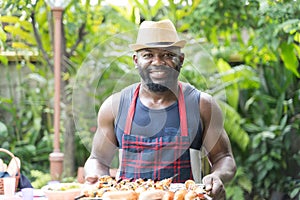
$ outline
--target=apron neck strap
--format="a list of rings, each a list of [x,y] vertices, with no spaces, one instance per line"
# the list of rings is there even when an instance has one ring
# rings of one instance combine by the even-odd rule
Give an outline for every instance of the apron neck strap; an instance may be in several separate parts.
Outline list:
[[[180,122],[181,136],[188,136],[187,120],[186,113],[186,109],[184,97],[183,92],[182,85],[179,81],[178,86],[179,86],[178,103],[179,112]],[[138,96],[140,87],[140,83],[136,88],[134,94],[129,108],[125,126],[124,133],[125,134],[130,135],[133,119],[135,111],[136,103]]]

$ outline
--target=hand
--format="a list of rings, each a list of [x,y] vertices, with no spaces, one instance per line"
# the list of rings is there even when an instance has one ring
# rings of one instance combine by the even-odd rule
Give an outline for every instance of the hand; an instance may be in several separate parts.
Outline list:
[[[94,176],[88,175],[90,176],[86,176],[85,179],[85,183],[88,184],[94,184],[98,181],[99,177],[96,175],[92,175]]]
[[[205,186],[205,190],[208,192],[209,196],[213,197],[214,200],[222,200],[226,199],[226,195],[224,186],[222,181],[218,176],[211,174],[206,175],[208,176],[203,177],[202,181]]]

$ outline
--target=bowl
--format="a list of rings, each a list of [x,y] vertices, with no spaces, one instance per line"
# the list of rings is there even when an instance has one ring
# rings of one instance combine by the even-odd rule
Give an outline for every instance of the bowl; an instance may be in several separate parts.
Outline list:
[[[56,184],[53,184],[44,186],[42,189],[42,190],[47,198],[49,200],[74,200],[75,198],[81,194],[82,184],[78,183],[60,183]]]

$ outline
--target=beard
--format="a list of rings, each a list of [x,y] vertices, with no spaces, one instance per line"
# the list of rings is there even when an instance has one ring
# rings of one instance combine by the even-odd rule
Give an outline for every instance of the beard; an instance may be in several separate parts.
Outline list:
[[[150,83],[146,83],[147,86],[150,91],[155,92],[164,92],[169,90],[169,88],[163,85],[151,82]]]
[[[164,92],[169,90],[172,88],[174,88],[174,85],[177,85],[179,73],[180,73],[181,66],[176,66],[176,68],[172,68],[168,66],[148,66],[146,69],[139,66],[138,67],[139,73],[143,81],[146,85],[150,91],[155,92]],[[159,81],[153,81],[150,76],[150,71],[153,70],[157,70],[162,71],[165,73],[167,73],[167,77],[166,78]]]

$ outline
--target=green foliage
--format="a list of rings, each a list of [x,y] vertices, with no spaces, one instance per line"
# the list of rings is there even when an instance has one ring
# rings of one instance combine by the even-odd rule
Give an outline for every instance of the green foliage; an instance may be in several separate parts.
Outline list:
[[[300,77],[300,75],[298,71],[299,63],[298,64],[298,59],[295,53],[294,54],[295,49],[294,48],[294,44],[292,44],[282,43],[280,47],[280,55],[284,63],[286,68],[291,71],[298,77]],[[300,21],[299,22],[300,24]]]
[[[7,23],[6,27],[5,25],[3,30],[7,33],[11,33],[10,34],[14,39],[11,44],[11,48],[15,50],[18,49],[22,50],[23,49],[30,49],[30,46],[35,45],[36,42],[32,36],[32,28],[31,23],[20,18],[15,16],[2,16],[1,15],[0,20],[2,23]],[[6,41],[6,37],[2,37],[2,41]],[[5,46],[6,48],[10,46]]]
[[[260,90],[246,103],[248,116],[247,122],[244,126],[247,132],[251,133],[252,144],[249,149],[250,155],[246,160],[245,165],[255,170],[250,171],[251,178],[257,187],[255,187],[253,193],[260,197],[266,198],[271,195],[272,191],[290,192],[292,189],[288,183],[291,183],[297,174],[289,174],[289,163],[295,163],[296,161],[294,155],[300,151],[291,150],[291,143],[294,139],[294,128],[298,128],[297,122],[289,122],[288,118],[292,119],[295,114],[294,104],[299,103],[299,99],[296,103],[288,99],[294,94],[289,93],[290,89],[288,89],[292,84],[292,80],[287,80],[287,76],[282,76],[283,72],[275,69],[272,70],[281,74],[275,74],[285,79],[284,80],[290,86],[280,87],[272,87],[274,85],[268,82],[274,79],[274,74],[266,75],[266,86],[271,86],[273,90],[266,88],[270,92],[269,94]],[[277,83],[281,81],[281,79],[277,79]],[[291,74],[282,68],[286,73]],[[264,112],[260,112],[263,108]]]
[[[235,200],[239,200],[244,199],[244,197],[248,194],[250,194],[254,186],[253,186],[251,181],[247,175],[247,174],[244,168],[243,167],[239,167],[234,178],[230,183],[226,184],[226,197],[229,199]]]
[[[101,103],[112,93],[137,80],[138,76],[132,67],[131,54],[128,49],[128,44],[134,41],[136,29],[141,20],[156,20],[169,18],[174,21],[179,31],[183,33],[189,44],[185,49],[186,58],[180,79],[188,81],[199,89],[208,92],[216,98],[224,113],[226,130],[231,140],[238,168],[236,176],[226,187],[227,197],[231,199],[269,199],[273,191],[280,191],[292,198],[299,198],[299,174],[288,168],[299,169],[300,152],[296,145],[299,140],[300,108],[299,72],[300,38],[300,5],[298,1],[291,0],[277,1],[266,0],[260,1],[256,0],[240,1],[225,0],[169,1],[165,4],[161,1],[146,1],[131,0],[126,7],[102,6],[100,0],[90,6],[88,1],[74,1],[64,10],[64,37],[65,45],[64,60],[62,72],[67,99],[80,106],[74,108],[74,120],[76,120],[76,165],[83,165],[89,151],[96,121],[96,113]],[[24,161],[24,169],[27,174],[34,168],[41,170],[42,174],[30,176],[38,178],[40,187],[47,183],[41,179],[48,169],[48,155],[51,150],[52,114],[51,102],[53,78],[48,74],[53,62],[47,62],[47,56],[52,58],[52,31],[50,12],[44,1],[34,1],[14,0],[0,2],[1,12],[1,22],[5,22],[6,26],[0,26],[0,49],[16,49],[20,50],[39,49],[38,60],[43,66],[36,65],[26,60],[18,60],[17,69],[26,68],[30,71],[18,88],[21,94],[21,102],[14,95],[10,74],[6,74],[11,96],[0,98],[1,113],[9,113],[11,120],[0,124],[0,140],[5,139],[1,147],[13,149]],[[84,97],[90,105],[83,105],[76,96]],[[63,108],[63,118],[70,109],[67,103]],[[8,59],[4,56],[0,56],[1,63],[8,65]],[[33,31],[36,26],[40,37],[40,44]],[[34,27],[29,24],[35,19]],[[8,41],[7,33],[12,36]]]
[[[271,61],[278,61],[280,54],[286,67],[299,77],[299,73],[297,69],[299,65],[299,53],[297,53],[300,25],[298,17],[300,14],[300,4],[296,1],[260,1],[254,0],[241,2],[231,1],[203,0],[192,15],[183,20],[192,25],[190,31],[206,39],[213,44],[220,54],[217,56],[232,56],[232,54],[238,54],[251,66],[255,67],[261,63],[267,64]],[[288,52],[290,59],[285,59]],[[230,55],[223,54],[228,50]]]
[[[50,174],[46,173],[44,173],[41,171],[36,170],[32,170],[31,169],[30,174],[33,179],[34,180],[30,183],[32,184],[33,188],[38,189],[39,189],[48,184],[49,181],[51,181],[51,177]]]
[[[47,152],[49,154],[52,145],[49,134],[51,127],[49,123],[51,123],[51,110],[52,110],[45,100],[49,95],[45,89],[48,87],[46,79],[37,73],[29,73],[27,77],[23,77],[20,81],[18,88],[21,95],[18,99],[12,95],[9,97],[0,97],[1,102],[0,107],[1,112],[10,116],[10,120],[5,122],[9,133],[5,136],[5,131],[2,132],[1,137],[5,137],[4,141],[1,145],[2,148],[5,148],[10,150],[22,160],[22,172],[28,175],[31,168],[43,170],[47,166],[48,160]],[[12,90],[15,83],[8,79],[8,81]]]
[[[8,135],[8,131],[6,125],[4,123],[0,122],[0,133],[1,141],[5,141],[5,139]]]
[[[231,107],[227,104],[221,101],[219,101],[219,104],[225,114],[224,117],[225,121],[224,122],[225,131],[226,130],[230,138],[232,143],[233,143],[243,151],[245,151],[250,141],[248,133],[242,128],[243,123],[244,121],[238,113]]]
[[[294,127],[298,127],[298,123],[299,103],[299,97],[298,92],[299,80],[295,78],[299,76],[299,21],[300,7],[298,1],[258,1],[254,0],[241,2],[231,1],[203,0],[192,14],[183,20],[192,25],[189,30],[211,44],[212,55],[218,58],[222,58],[221,62],[217,62],[221,73],[217,75],[224,81],[223,88],[227,88],[226,93],[228,103],[237,109],[241,119],[236,122],[249,134],[249,143],[245,152],[237,152],[235,145],[233,146],[238,166],[242,166],[243,170],[248,172],[244,175],[252,182],[252,191],[246,189],[238,182],[228,186],[228,191],[230,199],[241,199],[242,196],[256,199],[269,198],[274,190],[289,194],[293,193],[292,197],[296,197],[297,191],[291,185],[299,175],[297,172],[289,173],[287,169],[296,161],[298,151],[293,147],[294,151],[290,151],[289,141],[299,137]],[[230,62],[234,59],[249,66],[249,75],[242,76],[254,78],[245,79],[244,83],[251,83],[241,88],[242,84],[230,84],[229,80],[238,82],[239,78],[227,72],[236,68],[228,66],[223,60]],[[225,127],[234,127],[236,123],[225,122]],[[232,117],[226,116],[231,122]],[[230,139],[234,142],[233,138],[230,134]]]

